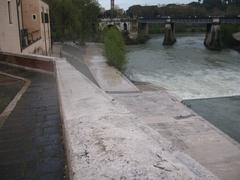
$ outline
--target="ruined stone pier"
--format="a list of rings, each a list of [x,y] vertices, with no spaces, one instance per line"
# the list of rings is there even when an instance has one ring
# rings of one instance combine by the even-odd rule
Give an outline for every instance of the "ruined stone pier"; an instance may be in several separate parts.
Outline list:
[[[172,21],[171,23],[171,19],[167,19],[165,26],[165,33],[164,38],[163,45],[172,45],[176,42],[175,33],[175,25]]]
[[[220,29],[221,31],[220,26],[220,19],[213,19],[213,22],[211,24],[207,24],[207,30],[205,40],[204,39],[204,44],[208,49],[213,50],[220,50],[222,49],[221,36]]]

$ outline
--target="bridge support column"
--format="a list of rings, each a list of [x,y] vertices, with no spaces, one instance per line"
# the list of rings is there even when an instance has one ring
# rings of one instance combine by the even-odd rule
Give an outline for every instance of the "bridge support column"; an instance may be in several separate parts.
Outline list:
[[[172,20],[168,20],[165,25],[165,34],[164,38],[163,45],[172,45],[176,42],[175,33],[175,24],[170,21]]]
[[[149,33],[149,25],[146,23],[141,23],[140,25],[140,29],[139,27],[140,34],[144,35],[148,35]]]
[[[138,35],[138,31],[139,25],[137,20],[133,19],[130,23],[130,27],[129,38],[132,39],[137,39]]]
[[[215,19],[214,18],[213,23],[209,24],[207,24],[207,29],[206,36],[204,42],[204,44],[208,49],[213,50],[221,50],[222,48],[221,38],[220,33],[220,21],[219,19]]]

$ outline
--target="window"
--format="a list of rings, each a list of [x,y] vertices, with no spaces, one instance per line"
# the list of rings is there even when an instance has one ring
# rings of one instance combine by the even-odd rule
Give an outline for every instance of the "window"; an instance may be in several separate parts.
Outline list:
[[[44,12],[41,12],[41,16],[42,22],[43,24],[45,20],[44,19]]]
[[[36,20],[37,18],[36,14],[33,14],[32,17],[33,20]]]
[[[45,13],[45,23],[49,23],[49,18],[48,13]]]
[[[9,24],[12,24],[12,16],[11,5],[11,1],[8,1],[8,10],[9,20]]]

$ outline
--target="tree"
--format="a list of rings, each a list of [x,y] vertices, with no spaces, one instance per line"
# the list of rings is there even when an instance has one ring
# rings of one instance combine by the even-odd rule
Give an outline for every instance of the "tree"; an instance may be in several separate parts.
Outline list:
[[[215,8],[222,9],[223,7],[223,2],[220,0],[203,0],[203,4],[206,8],[211,9]]]
[[[142,16],[142,6],[140,5],[136,5],[129,7],[129,9],[127,11],[127,15],[131,17],[138,17]]]
[[[118,29],[114,27],[107,28],[104,34],[104,44],[105,54],[107,58],[107,63],[112,66],[113,66],[118,69],[118,70],[123,71],[127,62],[125,55],[126,55],[126,52],[124,40],[122,34]]]
[[[84,44],[85,40],[89,38],[92,35],[96,34],[97,29],[98,25],[98,15],[100,14],[100,10],[99,5],[97,2],[98,1],[88,0],[74,0],[75,7],[78,15],[78,21],[76,31],[77,31],[77,35],[80,40],[80,44]]]
[[[52,32],[54,40],[69,40],[67,39],[76,40],[80,40],[81,44],[84,44],[85,40],[87,39],[96,32],[98,24],[98,16],[100,12],[99,4],[94,0],[45,0],[49,3],[50,9],[51,18],[52,26]]]

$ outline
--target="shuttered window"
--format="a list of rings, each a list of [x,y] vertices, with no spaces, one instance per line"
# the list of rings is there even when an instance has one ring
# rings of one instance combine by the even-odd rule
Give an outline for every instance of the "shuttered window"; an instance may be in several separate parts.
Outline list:
[[[11,5],[11,1],[8,1],[8,12],[9,20],[9,24],[10,24],[14,23],[12,21],[12,12]]]

